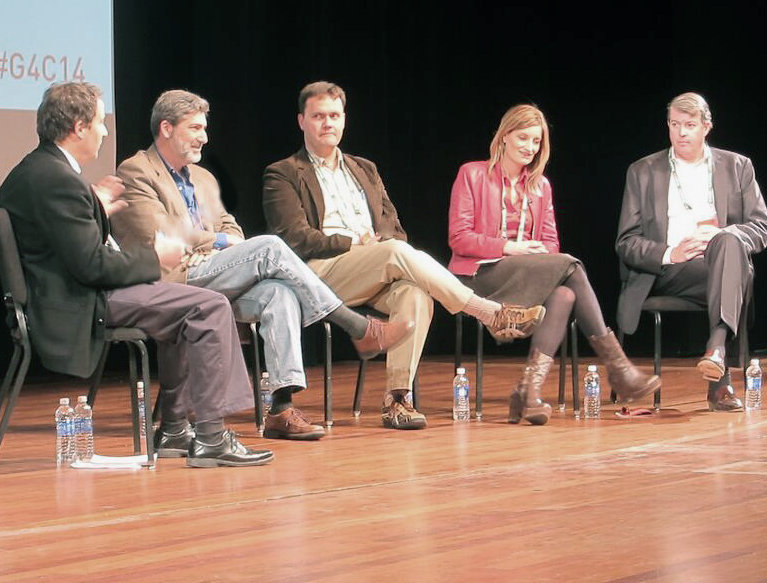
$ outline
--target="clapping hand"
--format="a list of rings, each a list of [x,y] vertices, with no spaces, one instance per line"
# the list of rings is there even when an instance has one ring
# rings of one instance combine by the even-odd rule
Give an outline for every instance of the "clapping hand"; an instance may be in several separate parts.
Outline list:
[[[93,192],[99,199],[108,217],[128,206],[128,203],[120,198],[124,192],[125,188],[121,179],[113,175],[108,175],[96,184],[92,184],[91,188]]]

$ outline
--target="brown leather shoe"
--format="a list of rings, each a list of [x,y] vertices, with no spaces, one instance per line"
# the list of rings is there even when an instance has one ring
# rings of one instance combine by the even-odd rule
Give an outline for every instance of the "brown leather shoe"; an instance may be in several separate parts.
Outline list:
[[[386,322],[379,319],[368,316],[368,326],[365,335],[360,340],[353,340],[353,344],[358,352],[361,359],[366,360],[371,358],[396,346],[412,333],[415,325],[413,321],[390,321]]]
[[[552,410],[550,405],[542,401],[541,392],[544,381],[553,362],[553,358],[542,353],[534,348],[529,355],[523,375],[518,384],[516,391],[511,395],[508,422],[516,425],[523,419],[534,425],[543,425],[547,423],[551,415]]]
[[[402,395],[395,395],[390,392],[385,395],[384,402],[382,409],[382,422],[384,427],[394,429],[407,430],[421,429],[427,427],[427,421],[425,416],[414,408]]]
[[[487,328],[493,336],[499,342],[509,342],[519,338],[525,338],[531,335],[534,329],[541,321],[545,315],[546,311],[545,307],[540,305],[529,307],[507,304],[504,303],[499,311],[497,312],[493,321]]]
[[[266,416],[264,428],[264,437],[271,439],[302,440],[318,440],[325,436],[325,431],[322,426],[311,424],[299,409],[291,407],[276,415],[268,414]]]
[[[714,348],[706,351],[698,363],[697,368],[705,380],[716,382],[720,381],[725,373],[725,354],[723,348]]]
[[[707,400],[709,411],[734,411],[743,410],[743,405],[740,399],[736,395],[731,383],[730,371],[726,371],[719,382],[710,382]]]
[[[611,387],[616,392],[619,402],[628,402],[640,400],[654,392],[661,386],[661,380],[659,376],[645,374],[632,364],[623,351],[612,330],[608,328],[607,333],[601,336],[592,336],[587,339],[605,365],[608,371],[608,381]]]

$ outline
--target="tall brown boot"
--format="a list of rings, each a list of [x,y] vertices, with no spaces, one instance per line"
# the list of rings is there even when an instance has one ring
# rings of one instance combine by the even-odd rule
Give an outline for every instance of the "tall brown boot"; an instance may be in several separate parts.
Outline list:
[[[541,400],[541,389],[553,361],[553,358],[542,353],[534,348],[529,355],[523,375],[518,384],[515,392],[511,394],[508,423],[517,424],[523,419],[534,425],[543,425],[547,423],[552,411],[551,406]]]
[[[648,375],[643,373],[630,362],[623,351],[613,332],[608,327],[606,335],[589,337],[590,343],[607,368],[608,372],[608,381],[621,402],[629,402],[641,399],[656,391],[661,385],[661,379],[656,375]]]

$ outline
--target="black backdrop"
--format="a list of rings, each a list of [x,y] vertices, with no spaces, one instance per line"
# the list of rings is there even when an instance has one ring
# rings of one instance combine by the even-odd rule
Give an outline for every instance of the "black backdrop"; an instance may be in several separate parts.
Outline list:
[[[557,8],[547,5],[477,2],[413,4],[353,1],[277,2],[114,0],[114,45],[118,162],[151,143],[148,122],[152,101],[166,88],[185,88],[205,96],[211,103],[209,138],[202,161],[220,180],[225,203],[250,235],[262,232],[261,179],[264,166],[297,150],[302,140],[295,120],[297,91],[307,82],[322,79],[338,82],[347,92],[347,127],[342,149],[375,160],[412,242],[445,263],[450,258],[446,240],[448,194],[458,167],[463,161],[486,158],[489,142],[503,112],[514,103],[534,102],[544,110],[551,126],[552,156],[547,172],[552,183],[563,249],[583,259],[609,324],[613,324],[619,283],[613,246],[626,168],[635,159],[668,146],[664,107],[673,95],[692,89],[708,98],[715,119],[710,144],[750,155],[761,178],[767,170],[767,150],[761,134],[767,120],[762,95],[761,12],[745,13],[727,7],[704,11],[687,3],[644,4],[630,8]],[[665,346],[668,354],[693,354],[702,349],[705,319],[671,318]],[[429,355],[452,352],[452,319],[438,307],[427,347]],[[651,329],[646,321],[627,347],[635,355],[648,352]],[[767,339],[760,328],[757,323],[751,337],[754,348],[765,347]],[[756,285],[757,307],[766,300],[759,276]],[[767,256],[756,258],[757,271],[767,272]],[[510,350],[519,354],[527,345],[521,342]]]

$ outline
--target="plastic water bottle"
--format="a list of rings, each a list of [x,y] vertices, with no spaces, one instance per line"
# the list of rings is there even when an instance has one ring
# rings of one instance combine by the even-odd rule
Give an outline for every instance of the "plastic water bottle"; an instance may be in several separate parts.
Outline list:
[[[69,403],[69,398],[61,398],[59,401],[60,405],[55,412],[56,436],[56,467],[67,466],[73,461],[74,451],[74,412]]]
[[[87,461],[92,458],[94,451],[93,424],[92,423],[92,410],[87,401],[87,396],[79,396],[74,412],[75,438],[75,458],[79,460]]]
[[[584,394],[583,413],[585,418],[590,419],[599,419],[601,408],[600,379],[596,365],[588,365],[587,372],[584,378]]]
[[[271,385],[268,371],[263,373],[260,382],[260,397],[262,404],[262,411],[265,418],[272,405],[273,398],[271,390]]]
[[[453,393],[454,397],[453,408],[453,417],[454,421],[468,421],[470,417],[469,390],[469,382],[465,372],[465,368],[459,367],[456,371],[456,375],[453,381]]]
[[[756,410],[761,408],[761,396],[762,374],[759,359],[752,359],[746,373],[746,381],[745,406],[746,410]]]
[[[144,386],[143,381],[138,381],[137,384],[138,413],[139,417],[139,422],[140,436],[145,438],[147,429],[146,422],[146,417],[145,415],[146,411],[144,397],[145,399]]]

